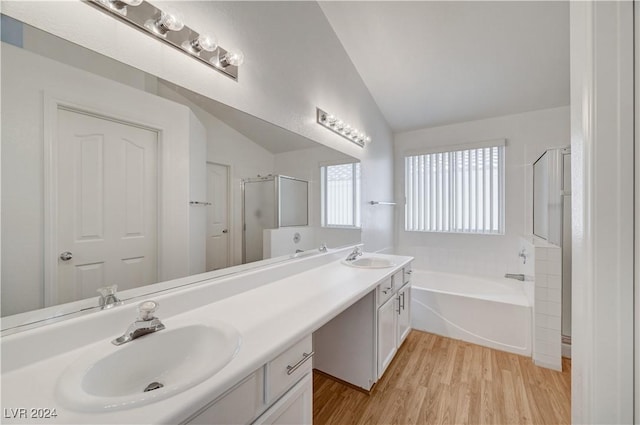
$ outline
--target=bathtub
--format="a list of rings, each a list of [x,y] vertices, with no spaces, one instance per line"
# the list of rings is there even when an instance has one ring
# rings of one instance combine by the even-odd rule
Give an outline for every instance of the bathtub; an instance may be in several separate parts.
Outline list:
[[[525,291],[525,283],[517,280],[501,278],[494,279],[429,271],[414,270],[412,275],[411,310],[412,328],[497,349],[531,357],[532,347],[532,310],[530,300]]]

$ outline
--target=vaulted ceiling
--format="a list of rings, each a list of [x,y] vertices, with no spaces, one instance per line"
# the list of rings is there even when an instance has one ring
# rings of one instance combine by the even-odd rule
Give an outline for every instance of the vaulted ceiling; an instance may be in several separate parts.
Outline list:
[[[394,132],[399,132],[428,127],[568,105],[569,101],[569,4],[564,1],[502,1],[494,2],[472,1],[330,1],[318,3]]]

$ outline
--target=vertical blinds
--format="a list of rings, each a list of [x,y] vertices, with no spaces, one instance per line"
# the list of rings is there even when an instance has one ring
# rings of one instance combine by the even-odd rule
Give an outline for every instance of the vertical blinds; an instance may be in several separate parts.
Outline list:
[[[498,234],[504,233],[504,145],[411,156],[405,157],[405,194],[406,198],[405,221],[405,231]]]
[[[321,168],[323,188],[323,226],[360,227],[360,163],[349,163],[339,165],[325,166]]]

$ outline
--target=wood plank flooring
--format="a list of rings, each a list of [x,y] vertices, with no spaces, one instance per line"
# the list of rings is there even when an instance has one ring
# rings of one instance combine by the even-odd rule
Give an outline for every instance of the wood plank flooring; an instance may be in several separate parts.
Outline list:
[[[530,358],[504,352],[423,332],[413,330],[380,380],[369,395],[314,372],[313,420],[315,425],[336,424],[570,424],[570,398],[571,364],[569,359],[563,359],[563,373],[535,366]]]

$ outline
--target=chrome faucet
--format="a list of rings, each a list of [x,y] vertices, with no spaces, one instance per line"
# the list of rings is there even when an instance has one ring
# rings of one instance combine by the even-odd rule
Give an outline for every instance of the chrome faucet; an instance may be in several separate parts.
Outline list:
[[[523,264],[526,264],[527,259],[528,255],[528,254],[525,248],[523,248],[519,251],[518,256],[519,257],[523,259]]]
[[[99,301],[98,302],[101,309],[107,309],[123,304],[123,302],[117,297],[116,293],[117,289],[117,285],[112,285],[97,289],[97,292],[100,293]]]
[[[115,345],[121,345],[144,335],[165,329],[165,327],[158,318],[154,317],[153,313],[155,312],[159,305],[157,302],[150,300],[142,302],[138,305],[139,317],[134,323],[130,325],[126,332],[121,336],[111,341]]]
[[[356,246],[352,252],[347,256],[346,261],[353,261],[359,256],[363,255],[362,251],[360,247],[361,246]]]

